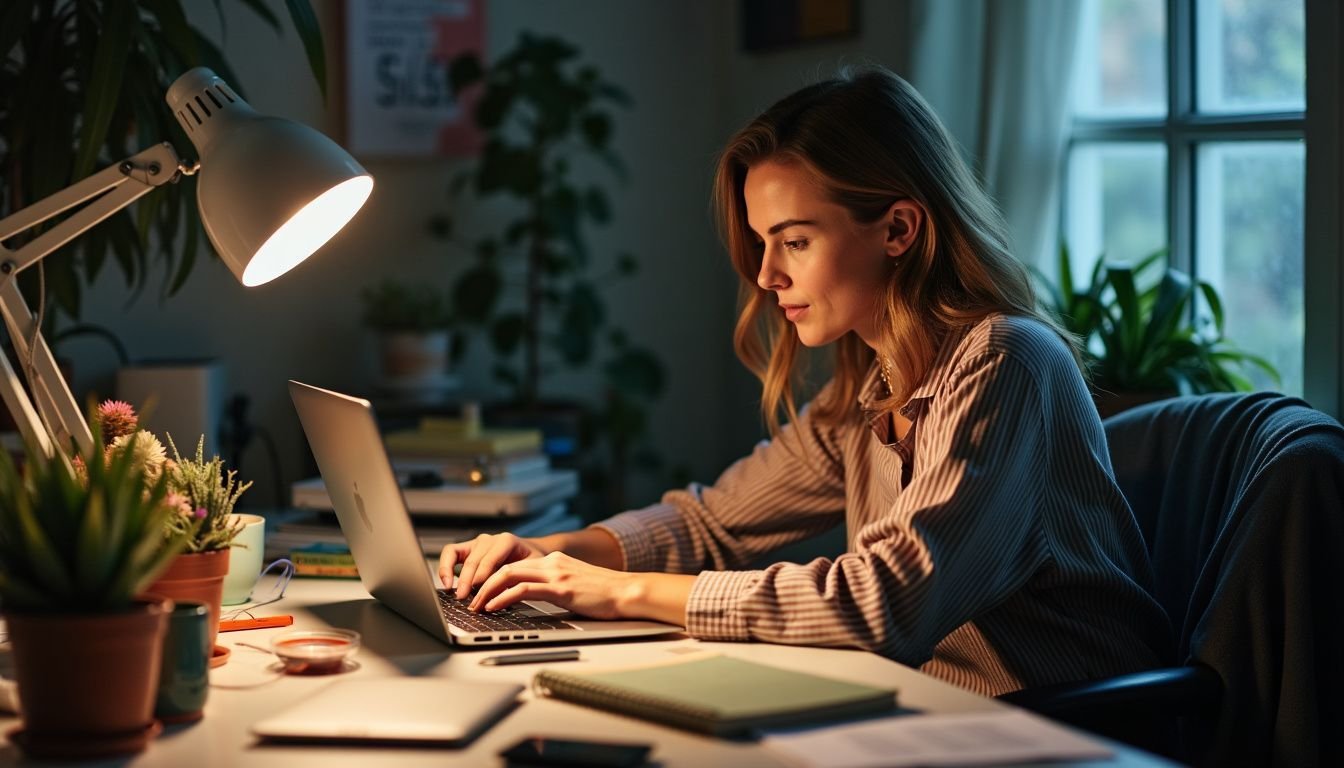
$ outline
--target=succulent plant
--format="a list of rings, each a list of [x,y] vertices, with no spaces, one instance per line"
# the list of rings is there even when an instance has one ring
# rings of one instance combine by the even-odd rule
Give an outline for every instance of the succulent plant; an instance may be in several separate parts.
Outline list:
[[[186,544],[186,536],[165,533],[167,519],[176,513],[167,502],[167,478],[161,473],[154,477],[135,456],[137,439],[104,450],[98,420],[90,413],[95,439],[94,454],[69,457],[59,451],[50,456],[30,446],[21,470],[7,451],[0,451],[0,608],[7,612],[58,613],[110,612],[129,607],[137,595],[161,573]]]
[[[239,497],[252,483],[237,483],[235,470],[225,470],[222,459],[217,455],[207,461],[204,457],[204,435],[198,442],[194,458],[183,459],[172,439],[168,436],[169,445],[173,453],[173,460],[166,465],[165,472],[170,490],[186,502],[185,508],[179,509],[165,522],[171,535],[183,535],[187,536],[186,551],[199,552],[227,548],[243,526],[241,521],[231,520],[230,516]]]

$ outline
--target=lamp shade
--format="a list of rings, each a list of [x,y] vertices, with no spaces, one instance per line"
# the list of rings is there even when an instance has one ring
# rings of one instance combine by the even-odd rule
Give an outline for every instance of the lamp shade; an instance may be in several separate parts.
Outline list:
[[[295,122],[257,113],[210,69],[194,68],[177,79],[168,90],[166,101],[199,153],[198,203],[204,228],[216,251],[243,285],[254,286],[270,281],[302,262],[341,229],[365,203],[373,187],[372,177],[341,147],[314,129]]]

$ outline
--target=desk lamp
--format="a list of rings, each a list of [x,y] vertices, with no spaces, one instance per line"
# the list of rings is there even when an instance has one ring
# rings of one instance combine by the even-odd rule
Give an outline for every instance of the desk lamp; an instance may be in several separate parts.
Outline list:
[[[215,250],[241,283],[247,287],[264,284],[298,265],[339,231],[364,204],[372,190],[373,179],[349,154],[321,133],[295,122],[258,114],[210,69],[194,68],[171,84],[165,99],[200,155],[196,163],[183,162],[168,142],[147,149],[0,220],[0,311],[31,390],[30,398],[8,360],[0,354],[0,393],[26,441],[51,457],[53,450],[90,452],[93,436],[45,340],[16,283],[18,273],[155,188],[201,171],[197,194],[202,224]],[[14,251],[4,246],[3,241],[84,202],[89,204]]]

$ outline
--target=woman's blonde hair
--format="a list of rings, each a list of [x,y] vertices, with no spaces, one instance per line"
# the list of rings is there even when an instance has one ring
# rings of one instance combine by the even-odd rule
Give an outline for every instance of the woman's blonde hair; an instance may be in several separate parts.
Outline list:
[[[881,308],[881,354],[890,364],[890,396],[876,405],[887,411],[903,405],[922,381],[947,333],[997,312],[1036,317],[1058,329],[1038,308],[1026,270],[1010,253],[1003,219],[962,158],[952,138],[923,98],[902,78],[880,67],[841,71],[836,77],[801,89],[772,106],[730,139],[717,165],[713,196],[722,235],[740,279],[740,310],[733,341],[739,358],[763,382],[762,413],[772,435],[779,433],[781,414],[797,419],[794,372],[801,344],[767,291],[756,285],[762,257],[747,219],[743,188],[748,169],[765,160],[794,164],[813,176],[832,201],[846,208],[858,223],[872,223],[884,216],[895,201],[907,198],[920,204],[926,213],[921,231],[891,270]],[[836,342],[834,379],[828,396],[813,402],[814,417],[823,423],[838,423],[857,414],[853,405],[874,358],[874,352],[852,331]],[[1060,331],[1077,357],[1077,341]]]

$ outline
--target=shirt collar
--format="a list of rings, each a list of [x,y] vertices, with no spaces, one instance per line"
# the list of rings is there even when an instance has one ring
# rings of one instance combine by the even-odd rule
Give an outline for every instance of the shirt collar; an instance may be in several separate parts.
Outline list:
[[[925,404],[920,402],[934,399],[941,384],[949,375],[958,357],[957,352],[965,336],[978,323],[949,329],[921,383],[914,390],[907,401],[898,411],[907,416],[915,407]],[[878,362],[875,358],[860,388],[857,400],[860,407],[866,411],[872,411],[874,403],[886,395],[886,386],[881,379]]]

